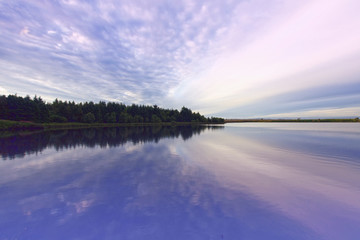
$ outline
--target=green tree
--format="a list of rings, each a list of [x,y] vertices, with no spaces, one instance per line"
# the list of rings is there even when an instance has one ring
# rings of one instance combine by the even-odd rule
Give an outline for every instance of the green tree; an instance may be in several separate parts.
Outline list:
[[[141,123],[145,120],[144,119],[143,117],[139,115],[135,115],[135,117],[133,119],[134,122],[137,123]]]
[[[3,96],[0,96],[0,119],[8,119],[8,110],[7,99],[5,95],[1,95]]]
[[[151,122],[156,123],[160,123],[161,121],[161,120],[157,115],[153,114],[151,120]]]
[[[57,115],[53,114],[55,115],[51,115],[50,118],[50,122],[64,123],[68,121],[67,118],[63,117],[64,116]]]
[[[111,123],[118,122],[126,123],[135,122],[173,122],[177,121],[184,122],[198,122],[223,123],[225,119],[219,118],[206,118],[199,113],[193,113],[190,109],[183,107],[180,112],[177,110],[160,108],[156,105],[150,106],[132,104],[131,106],[127,106],[121,103],[110,102],[106,103],[102,101],[98,103],[88,102],[76,104],[74,101],[63,101],[56,99],[51,103],[45,103],[41,98],[36,96],[32,100],[29,96],[23,97],[15,95],[4,95],[0,97],[0,118],[2,119],[41,122],[96,122],[100,123],[105,122]]]
[[[95,122],[95,117],[93,113],[89,112],[83,116],[83,122],[87,123],[91,123]]]
[[[122,123],[126,123],[130,122],[130,117],[131,117],[128,113],[124,111],[125,112],[120,113],[119,118],[119,122]]]
[[[112,113],[107,113],[105,116],[105,121],[108,123],[115,123],[116,121],[116,113],[114,112],[110,112]]]
[[[181,112],[180,110],[179,121],[182,122],[191,122],[192,118],[192,111],[189,109],[185,107],[182,107]]]

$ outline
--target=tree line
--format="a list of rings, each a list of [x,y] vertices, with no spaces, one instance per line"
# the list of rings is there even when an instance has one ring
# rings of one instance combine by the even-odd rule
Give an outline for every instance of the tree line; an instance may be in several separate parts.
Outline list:
[[[97,103],[92,102],[76,103],[73,101],[63,101],[56,99],[51,103],[47,103],[40,97],[29,98],[29,96],[23,97],[15,95],[2,95],[0,98],[0,119],[18,121],[29,121],[39,123],[49,123],[56,122],[60,123],[71,122],[94,123],[150,123],[173,122],[215,123],[224,123],[224,119],[215,117],[207,118],[199,113],[192,112],[189,108],[184,107],[179,111],[176,109],[165,109],[161,108],[156,105],[151,106],[134,104],[130,105],[126,105],[122,103],[110,102],[101,101]]]

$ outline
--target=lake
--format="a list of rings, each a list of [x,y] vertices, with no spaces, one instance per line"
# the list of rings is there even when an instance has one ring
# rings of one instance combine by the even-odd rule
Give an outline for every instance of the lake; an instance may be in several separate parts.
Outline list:
[[[223,126],[188,127],[139,127],[72,130],[25,134],[0,139],[0,240],[25,239],[158,239],[275,239],[360,240],[360,123],[234,123]]]

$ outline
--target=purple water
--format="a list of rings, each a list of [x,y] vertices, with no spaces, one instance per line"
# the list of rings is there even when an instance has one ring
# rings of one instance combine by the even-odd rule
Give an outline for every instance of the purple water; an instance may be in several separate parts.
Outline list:
[[[223,128],[144,128],[96,129],[49,132],[0,139],[0,240],[11,239],[253,239],[294,239],[355,240],[360,239],[360,123],[243,123],[239,124],[228,124]]]

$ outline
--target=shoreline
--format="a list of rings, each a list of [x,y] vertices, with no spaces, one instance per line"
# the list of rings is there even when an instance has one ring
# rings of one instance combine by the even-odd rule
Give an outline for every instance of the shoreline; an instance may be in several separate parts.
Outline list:
[[[281,122],[288,123],[295,123],[300,122],[298,123],[308,122],[312,123],[319,122],[343,122],[341,123],[348,122],[360,122],[360,120],[357,118],[353,118],[355,119],[226,119],[225,118],[224,123],[243,123],[254,122],[267,123],[276,122],[283,123]]]
[[[154,126],[185,126],[208,125],[224,125],[228,123],[351,123],[360,122],[358,118],[353,119],[225,119],[223,123],[213,123],[191,122],[169,122],[147,123],[80,123],[76,122],[64,123],[37,123],[25,121],[0,120],[0,138],[16,135],[25,135],[37,132],[45,131],[60,130],[80,129],[89,128],[99,128],[122,127],[131,127]]]
[[[74,129],[95,128],[125,127],[160,126],[185,126],[208,125],[224,125],[220,123],[213,123],[191,122],[170,122],[148,123],[87,123],[80,123],[76,122],[66,123],[37,123],[25,121],[0,120],[0,138],[3,137],[10,136],[18,134],[28,134],[41,131],[64,130]]]

